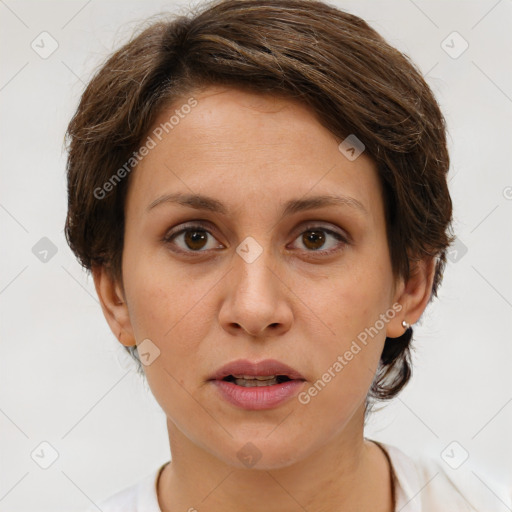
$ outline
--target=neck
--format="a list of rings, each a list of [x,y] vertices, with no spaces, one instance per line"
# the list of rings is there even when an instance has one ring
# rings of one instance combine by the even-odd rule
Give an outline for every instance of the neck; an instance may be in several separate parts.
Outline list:
[[[365,440],[360,429],[360,435],[346,436],[345,430],[308,456],[285,467],[266,469],[240,469],[224,462],[188,439],[172,422],[168,421],[169,438],[172,450],[172,462],[165,467],[161,474],[158,486],[159,501],[162,512],[205,510],[212,512],[258,512],[262,510],[269,512],[281,512],[285,510],[316,512],[336,512],[348,510],[383,512],[392,512],[392,497],[390,469],[385,455],[375,443]]]

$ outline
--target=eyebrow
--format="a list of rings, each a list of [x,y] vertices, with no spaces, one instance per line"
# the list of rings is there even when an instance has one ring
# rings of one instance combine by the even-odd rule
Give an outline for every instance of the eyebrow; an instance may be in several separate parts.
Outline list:
[[[368,214],[367,210],[363,204],[355,198],[343,195],[319,195],[303,199],[293,199],[288,201],[284,204],[282,217],[303,211],[336,205],[337,206],[347,206],[363,213]],[[227,215],[228,211],[225,205],[221,202],[208,196],[197,194],[172,193],[163,195],[157,198],[146,207],[146,213],[161,204],[170,203],[175,203],[195,209],[200,210],[204,210]]]

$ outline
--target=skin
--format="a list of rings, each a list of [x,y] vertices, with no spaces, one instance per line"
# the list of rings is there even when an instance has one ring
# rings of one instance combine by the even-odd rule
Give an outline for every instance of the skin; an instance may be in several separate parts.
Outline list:
[[[212,86],[194,94],[198,103],[140,163],[131,176],[125,208],[126,225],[122,265],[123,283],[115,282],[102,266],[92,270],[104,314],[113,332],[126,347],[148,338],[160,349],[160,356],[144,369],[153,394],[166,414],[173,462],[165,466],[158,483],[158,497],[162,511],[207,510],[211,512],[247,511],[367,511],[388,512],[392,510],[390,469],[382,450],[363,436],[364,403],[387,336],[398,337],[405,331],[400,322],[416,323],[429,300],[434,269],[432,260],[420,261],[408,282],[393,275],[386,236],[383,200],[375,164],[365,153],[351,162],[337,149],[341,140],[325,129],[307,107],[287,99]],[[240,358],[255,360],[275,358],[297,369],[305,378],[304,391],[319,379],[362,331],[398,302],[403,308],[306,406],[293,398],[278,407],[262,411],[244,411],[225,401],[207,378],[227,362]],[[323,194],[345,195],[361,202],[365,211],[345,205],[334,205],[281,216],[283,202]],[[163,194],[177,192],[209,195],[224,204],[227,214],[204,211],[173,203],[163,203],[147,211],[148,205]],[[176,234],[186,222],[203,220],[206,242],[187,247],[185,235],[163,242],[170,229]],[[249,264],[235,250],[248,235],[256,240],[264,252]],[[245,467],[236,453],[250,441],[262,455],[255,467]],[[348,237],[345,244],[324,231],[324,243],[307,239],[307,228],[328,229]],[[166,121],[187,98],[162,113],[155,126]]]

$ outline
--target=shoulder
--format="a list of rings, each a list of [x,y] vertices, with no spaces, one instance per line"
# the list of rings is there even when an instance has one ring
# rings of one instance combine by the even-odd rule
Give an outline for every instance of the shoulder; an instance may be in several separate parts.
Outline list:
[[[160,473],[164,466],[161,466],[138,482],[120,491],[90,508],[85,512],[97,512],[99,508],[103,512],[161,512],[158,502],[156,484]]]
[[[482,470],[474,467],[468,462],[454,470],[438,456],[439,460],[431,456],[409,456],[397,447],[383,443],[377,443],[388,453],[395,475],[395,492],[397,500],[397,510],[404,512],[435,512],[448,509],[452,512],[499,512],[505,509],[504,505],[510,510],[512,505],[504,487],[496,482]]]

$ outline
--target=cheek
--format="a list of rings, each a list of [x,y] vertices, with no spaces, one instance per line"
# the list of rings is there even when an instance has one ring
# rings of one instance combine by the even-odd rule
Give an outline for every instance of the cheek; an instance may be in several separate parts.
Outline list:
[[[125,280],[125,289],[130,309],[130,318],[137,341],[148,338],[155,342],[159,347],[168,345],[171,340],[179,342],[182,338],[176,335],[189,321],[190,316],[197,316],[200,310],[208,283],[203,280],[199,282],[193,279],[192,275],[184,267],[171,262],[169,255],[162,248],[149,246],[145,247],[132,243],[127,236],[127,241],[124,254],[123,269]]]
[[[152,282],[148,279],[143,286],[138,288],[131,303],[132,307],[132,323],[137,340],[149,338],[160,348],[162,355],[170,358],[184,352],[193,351],[207,328],[207,316],[204,312],[208,306],[208,298],[198,290],[185,290],[175,282],[166,286],[162,281]]]
[[[361,258],[361,265],[354,265],[349,269],[345,268],[318,285],[310,296],[310,301],[323,325],[320,344],[311,340],[310,350],[315,363],[316,377],[318,381],[317,390],[312,390],[312,402],[316,401],[319,408],[325,407],[336,415],[343,415],[363,400],[373,379],[385,343],[386,322],[392,319],[391,315],[383,317],[389,310],[389,285],[390,279],[385,268],[377,263],[364,265]]]
[[[143,367],[156,398],[160,401],[158,395],[180,396],[180,387],[190,388],[190,381],[194,378],[203,377],[202,373],[193,375],[190,371],[191,367],[199,369],[197,362],[201,349],[201,342],[211,336],[212,323],[215,319],[215,309],[212,301],[214,296],[213,289],[220,276],[214,273],[201,279],[177,265],[171,265],[167,256],[155,251],[154,255],[137,255],[137,259],[126,259],[126,292],[130,310],[130,319],[137,343],[149,338],[159,350],[158,358],[153,364]]]
[[[314,288],[310,282],[300,293],[309,298],[308,302],[323,324],[330,328],[323,331],[331,334],[330,338],[342,348],[349,341],[356,338],[358,334],[374,324],[381,314],[389,308],[389,301],[391,285],[387,270],[378,265],[365,264],[362,260],[356,265],[346,265],[339,269],[335,269],[327,279],[314,283]]]
[[[323,304],[323,311],[329,325],[333,332],[322,336],[319,344],[310,345],[310,354],[315,370],[314,380],[305,388],[299,401],[304,408],[303,413],[313,421],[315,417],[322,416],[326,419],[325,427],[330,426],[332,435],[344,427],[359,407],[363,404],[374,377],[385,342],[385,328],[380,324],[375,327],[380,315],[385,311],[384,301],[377,300],[374,293],[362,286],[362,281],[359,287],[350,287],[334,290],[329,295],[330,299]]]
[[[189,394],[195,388],[191,383],[204,375],[200,372],[194,374],[190,369],[202,370],[197,363],[201,340],[207,338],[212,312],[207,312],[209,296],[205,294],[209,286],[196,286],[184,273],[160,273],[154,264],[145,271],[140,268],[131,277],[129,293],[132,325],[138,342],[147,338],[155,344],[159,351],[158,357],[149,365],[143,367],[149,385],[156,400],[169,417],[190,417],[192,422],[205,423],[204,411],[194,408],[196,403]]]

